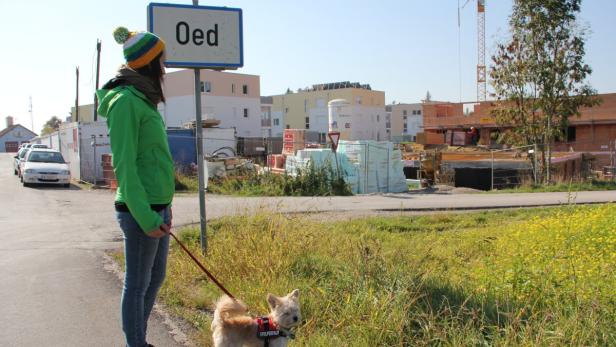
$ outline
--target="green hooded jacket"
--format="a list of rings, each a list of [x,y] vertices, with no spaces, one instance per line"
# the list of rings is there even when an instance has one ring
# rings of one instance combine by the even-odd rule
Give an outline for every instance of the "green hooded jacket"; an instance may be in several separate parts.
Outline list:
[[[116,202],[122,202],[126,204],[131,214],[144,232],[149,232],[159,227],[163,222],[161,216],[150,208],[152,204],[170,204],[173,198],[175,187],[174,167],[168,144],[164,123],[156,107],[146,96],[131,85],[124,85],[109,89],[102,89],[97,91],[97,96],[99,100],[98,114],[107,119],[107,123],[113,156],[112,161],[118,184],[116,196]]]

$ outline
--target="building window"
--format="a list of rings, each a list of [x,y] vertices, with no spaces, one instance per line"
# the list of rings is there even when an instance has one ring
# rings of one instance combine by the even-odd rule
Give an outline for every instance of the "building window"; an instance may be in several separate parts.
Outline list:
[[[309,117],[305,117],[305,129],[310,129],[310,119]]]
[[[285,109],[285,113],[288,113],[289,112],[289,108],[287,106]]]
[[[308,103],[308,99],[305,99],[304,102],[304,112],[307,113]]]
[[[248,108],[244,108],[243,110],[243,114],[244,118],[248,118]]]
[[[286,124],[286,129],[290,129],[290,125],[288,124]]]
[[[407,120],[407,116],[405,116],[407,115],[403,116],[403,120],[406,121]]]
[[[274,118],[273,121],[273,125],[275,126],[279,126],[279,120],[278,118]]]
[[[403,116],[407,116],[407,110],[403,110]]]
[[[232,94],[235,94],[235,84],[232,84],[231,86],[231,90]]]
[[[202,93],[210,93],[211,91],[211,82],[209,81],[201,81],[200,84],[200,88]]]
[[[421,110],[417,110],[417,115],[421,115],[422,113],[422,111]]]
[[[379,121],[380,123],[380,115],[377,114],[377,119],[376,117],[378,123]]]
[[[243,94],[246,95],[248,94],[248,85],[244,84],[243,87]]]
[[[403,133],[407,133],[408,129],[407,127],[407,123],[405,121],[403,128]]]
[[[567,129],[567,142],[575,142],[576,140],[576,127],[574,126],[569,126]]]

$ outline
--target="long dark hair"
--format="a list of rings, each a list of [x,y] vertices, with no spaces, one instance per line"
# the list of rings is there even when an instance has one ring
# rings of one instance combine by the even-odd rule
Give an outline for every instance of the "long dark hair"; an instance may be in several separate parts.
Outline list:
[[[161,97],[161,101],[164,103],[166,101],[164,96],[162,87],[164,72],[160,61],[162,58],[163,54],[162,52],[157,56],[147,65],[137,69],[135,69],[136,72],[149,78],[153,81]]]

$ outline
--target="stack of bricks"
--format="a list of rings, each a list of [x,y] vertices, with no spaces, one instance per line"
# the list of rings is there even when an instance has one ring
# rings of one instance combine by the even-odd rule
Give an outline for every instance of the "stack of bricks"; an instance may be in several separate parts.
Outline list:
[[[103,168],[103,177],[107,186],[111,189],[117,189],[117,179],[116,179],[112,163],[112,154],[102,154],[102,160],[101,164]]]

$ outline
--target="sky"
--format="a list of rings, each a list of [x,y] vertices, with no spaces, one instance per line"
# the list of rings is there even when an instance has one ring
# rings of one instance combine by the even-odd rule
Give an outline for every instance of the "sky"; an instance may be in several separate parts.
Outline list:
[[[244,66],[236,72],[259,75],[261,82],[261,95],[274,95],[321,83],[344,81],[359,82],[385,92],[386,102],[413,103],[422,100],[428,90],[435,101],[476,101],[477,29],[476,0],[471,0],[461,11],[460,28],[457,20],[458,0],[387,0],[379,1],[357,0],[317,0],[307,1],[285,0],[210,0],[199,5],[236,7],[243,9],[244,45]],[[31,129],[30,102],[31,97],[35,132],[39,133],[45,121],[54,116],[65,120],[75,102],[75,68],[80,68],[80,104],[93,104],[95,84],[96,40],[102,40],[100,86],[114,76],[117,69],[124,61],[121,46],[114,41],[112,33],[117,26],[124,26],[135,31],[146,30],[148,0],[82,0],[30,1],[0,0],[0,82],[0,129],[5,127],[5,116],[13,116],[17,122]],[[616,92],[616,24],[616,0],[584,0],[579,18],[591,31],[586,43],[586,61],[594,70],[588,82],[600,93]],[[511,0],[486,0],[486,62],[488,66],[497,43],[507,38]],[[171,3],[192,5],[192,1],[167,1]]]

